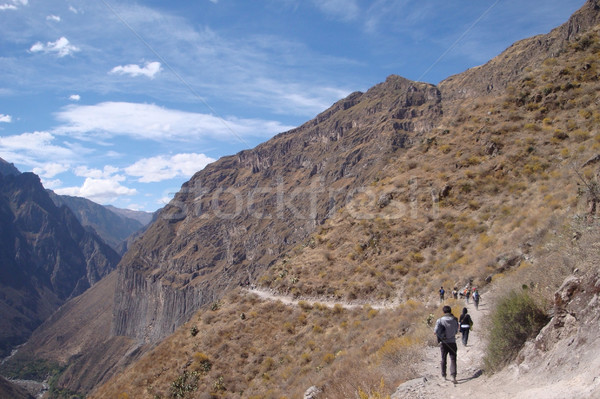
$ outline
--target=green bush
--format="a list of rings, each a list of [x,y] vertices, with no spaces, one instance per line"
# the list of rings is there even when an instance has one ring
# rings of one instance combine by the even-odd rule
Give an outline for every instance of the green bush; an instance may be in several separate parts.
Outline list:
[[[527,340],[535,336],[548,321],[548,317],[541,307],[533,300],[526,290],[511,292],[499,302],[491,316],[492,323],[487,351],[484,361],[487,370],[492,371],[498,370],[514,359]]]

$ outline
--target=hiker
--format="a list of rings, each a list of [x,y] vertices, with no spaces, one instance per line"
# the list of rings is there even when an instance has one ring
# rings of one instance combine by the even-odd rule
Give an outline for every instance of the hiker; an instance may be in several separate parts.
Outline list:
[[[470,295],[470,291],[467,287],[464,292],[466,299],[466,303],[469,304]]]
[[[458,299],[458,292],[456,287],[454,287],[452,293],[452,295],[454,299]]]
[[[462,342],[464,346],[468,346],[467,345],[469,334],[469,332],[471,328],[473,323],[471,318],[466,307],[462,309],[462,313],[459,318],[459,321],[460,331],[462,335]]]
[[[452,314],[451,307],[446,305],[442,308],[444,315],[436,321],[434,332],[438,339],[441,350],[441,373],[443,378],[446,379],[447,363],[447,356],[450,355],[450,375],[451,373],[453,383],[457,383],[456,377],[457,371],[456,363],[457,351],[456,339],[455,337],[458,331],[458,321],[454,315]]]
[[[475,308],[478,310],[479,303],[480,299],[480,295],[478,290],[476,289],[473,294],[473,300],[475,304]]]
[[[440,301],[441,302],[443,302],[444,301],[445,291],[443,287],[444,286],[442,286],[439,291]]]

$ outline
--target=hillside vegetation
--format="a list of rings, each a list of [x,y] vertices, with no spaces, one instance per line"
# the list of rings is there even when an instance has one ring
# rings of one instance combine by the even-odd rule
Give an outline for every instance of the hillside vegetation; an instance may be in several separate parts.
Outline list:
[[[399,156],[389,157],[360,191],[338,206],[313,234],[279,259],[254,281],[260,287],[304,300],[295,306],[264,300],[239,287],[202,308],[191,319],[139,361],[92,393],[91,398],[299,398],[312,385],[324,390],[328,398],[387,397],[398,384],[416,376],[414,367],[424,346],[433,344],[428,323],[437,310],[437,289],[464,286],[470,282],[484,290],[490,283],[507,290],[525,285],[543,306],[578,261],[559,255],[598,222],[589,205],[598,200],[598,163],[600,156],[600,116],[598,100],[600,69],[600,42],[598,26],[572,39],[560,52],[533,60],[499,93],[469,97],[455,104],[456,112],[443,113],[437,125],[413,135]],[[316,297],[340,302],[332,308],[313,302]],[[348,310],[343,304],[359,300],[368,304]],[[384,301],[398,305],[380,309],[367,305]],[[338,112],[353,112],[351,107]]]

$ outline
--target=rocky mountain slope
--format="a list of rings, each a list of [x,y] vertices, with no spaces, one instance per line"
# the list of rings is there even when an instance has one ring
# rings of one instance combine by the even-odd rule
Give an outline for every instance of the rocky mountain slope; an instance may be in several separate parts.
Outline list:
[[[217,299],[227,290],[251,280],[286,251],[298,244],[344,202],[351,191],[369,184],[389,160],[400,155],[417,136],[430,129],[441,115],[440,93],[435,87],[393,76],[384,83],[373,88],[366,93],[356,93],[339,102],[313,120],[292,131],[279,135],[254,149],[220,159],[195,175],[160,213],[157,219],[125,255],[119,267],[119,280],[117,285],[114,334],[134,337],[143,342],[155,342],[171,333],[199,307]]]
[[[31,173],[0,175],[0,222],[2,226],[0,244],[0,310],[1,316],[0,343],[0,353],[4,356],[9,353],[10,348],[25,341],[34,329],[66,301],[82,293],[105,276],[116,267],[120,257],[97,236],[85,230],[67,207],[57,208],[44,189],[38,177]]]
[[[58,195],[49,190],[49,195],[57,207],[66,206],[70,208],[83,226],[91,229],[102,238],[105,242],[122,255],[127,250],[127,245],[123,245],[131,235],[138,232],[143,229],[144,225],[135,219],[125,216],[121,213],[116,212],[109,208],[80,197],[66,196]]]
[[[440,286],[493,283],[516,270],[532,268],[550,236],[571,235],[571,221],[586,219],[585,183],[595,182],[596,168],[593,160],[600,151],[597,103],[599,73],[598,0],[590,0],[563,26],[545,35],[519,42],[486,65],[450,78],[437,87],[393,76],[365,93],[355,93],[295,130],[280,135],[254,149],[215,161],[188,182],[119,263],[111,337],[126,337],[130,346],[160,344],[134,365],[95,391],[92,397],[166,397],[187,392],[170,390],[192,386],[205,394],[230,397],[299,397],[312,383],[327,388],[332,398],[389,390],[412,373],[402,365],[415,363],[416,348],[429,342],[424,315],[435,310],[425,306]],[[250,282],[300,299],[314,297],[337,301],[397,301],[404,304],[393,310],[331,308],[301,302],[293,309],[261,301],[239,288]],[[72,381],[62,380],[64,388],[74,387]],[[565,267],[549,267],[559,275]],[[86,359],[87,353],[79,352],[78,359]]]
[[[16,175],[20,174],[20,171],[11,163],[9,163],[1,158],[0,159],[0,174],[3,175]]]

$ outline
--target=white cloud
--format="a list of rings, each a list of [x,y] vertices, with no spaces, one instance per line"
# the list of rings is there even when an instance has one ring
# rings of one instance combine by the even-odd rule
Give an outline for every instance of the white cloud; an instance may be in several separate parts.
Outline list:
[[[75,14],[78,14],[79,12],[75,7],[71,6],[69,6],[69,11],[70,11]]]
[[[51,21],[60,22],[61,20],[62,19],[58,16],[54,15],[48,15],[46,18],[46,20]]]
[[[117,66],[112,69],[109,73],[113,74],[128,75],[134,77],[141,75],[153,79],[155,75],[161,71],[161,62],[146,62],[143,68],[138,65],[132,64],[121,66]]]
[[[240,90],[240,95],[251,97],[256,101],[263,101],[268,102],[276,98],[278,102],[274,102],[269,106],[279,113],[286,114],[293,110],[294,113],[301,114],[314,115],[328,108],[336,101],[349,95],[351,91],[329,87],[282,83],[268,78],[255,80],[255,87],[260,87],[260,90],[253,90],[250,94]]]
[[[122,196],[132,196],[137,194],[137,190],[122,185],[122,182],[126,180],[125,176],[119,173],[120,169],[107,164],[103,169],[91,168],[84,166],[76,167],[73,171],[74,175],[81,177],[85,177],[85,180],[81,187],[76,187],[78,186],[58,188],[54,190],[57,194],[84,197],[97,202],[111,202]]]
[[[38,175],[44,178],[49,179],[54,177],[59,174],[69,170],[69,166],[68,164],[53,162],[49,162],[51,163],[46,163],[37,167],[33,168],[33,172]]]
[[[293,128],[293,126],[286,126],[276,121],[271,121],[256,119],[245,119],[229,118],[225,120],[213,115],[181,111],[164,108],[153,104],[147,104],[120,102],[105,102],[94,105],[68,105],[56,115],[57,119],[65,124],[53,130],[55,134],[71,135],[88,140],[91,136],[102,137],[127,136],[141,140],[168,141],[181,141],[186,142],[209,138],[219,139],[225,141],[238,140],[243,141],[243,137],[270,137],[276,134]]]
[[[91,169],[85,166],[82,166],[75,168],[74,172],[76,176],[99,179],[107,179],[109,178],[117,181],[121,181],[125,180],[125,176],[115,174],[120,170],[117,168],[109,165],[105,165],[103,170],[91,168]]]
[[[0,137],[0,151],[9,152],[22,152],[44,159],[50,159],[59,158],[68,159],[74,157],[75,153],[70,149],[52,144],[55,138],[50,132],[35,132],[33,133],[25,133],[18,135],[4,137]]]
[[[45,189],[54,189],[61,186],[62,185],[62,181],[59,179],[49,180],[42,178],[41,179],[42,183]]]
[[[36,132],[32,133],[25,133],[18,135],[0,137],[0,157],[15,163],[32,167],[40,168],[39,171],[45,170],[45,165],[52,163],[63,164],[77,163],[81,162],[84,156],[90,152],[90,149],[75,143],[58,143],[54,135],[48,132]]]
[[[317,8],[318,8],[324,13],[331,16],[347,21],[353,20],[357,18],[360,14],[360,8],[356,0],[313,0],[313,2]]]
[[[80,187],[70,187],[55,189],[55,192],[60,195],[67,195],[83,197],[99,203],[108,203],[113,201],[122,196],[132,196],[137,194],[137,190],[126,187],[119,183],[121,176],[116,176],[116,177],[104,179],[86,178],[82,186]]]
[[[73,101],[80,101],[81,97],[79,94],[73,94],[69,96],[69,99]]]
[[[0,114],[0,122],[8,123],[12,122],[12,118],[11,115]]]
[[[126,168],[125,172],[131,176],[139,177],[139,181],[144,183],[157,182],[170,179],[177,177],[183,177],[188,178],[198,171],[202,169],[207,165],[215,160],[203,154],[189,153],[183,153],[168,157],[160,156],[143,159]]]
[[[0,6],[0,11],[3,10],[14,10],[18,9],[18,6],[25,6],[28,4],[28,0],[12,0],[11,3],[13,4],[8,3],[2,4]]]
[[[77,46],[71,45],[68,39],[63,36],[54,42],[49,42],[45,44],[38,42],[31,46],[30,51],[32,52],[55,53],[60,57],[64,57],[80,50]]]

